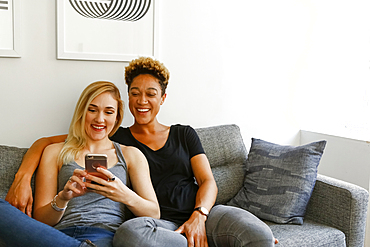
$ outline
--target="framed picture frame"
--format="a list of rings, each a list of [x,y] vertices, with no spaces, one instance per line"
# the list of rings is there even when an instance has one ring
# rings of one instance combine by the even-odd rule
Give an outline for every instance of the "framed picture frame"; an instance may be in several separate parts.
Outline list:
[[[129,2],[133,6],[138,6],[138,4],[132,4],[137,0],[57,0],[57,59],[87,60],[104,61],[114,61],[127,62],[139,56],[145,56],[156,57],[158,52],[158,5],[157,0],[137,1],[141,3],[145,2],[149,3],[144,15],[138,20],[117,20],[117,18],[102,18],[106,9],[102,8],[100,14],[93,13],[84,13],[82,9],[85,3],[87,12],[93,8],[87,4],[104,4],[107,6],[115,4],[125,2]],[[77,4],[82,6],[80,9],[72,4]]]
[[[20,0],[0,0],[0,57],[21,57],[20,52]]]

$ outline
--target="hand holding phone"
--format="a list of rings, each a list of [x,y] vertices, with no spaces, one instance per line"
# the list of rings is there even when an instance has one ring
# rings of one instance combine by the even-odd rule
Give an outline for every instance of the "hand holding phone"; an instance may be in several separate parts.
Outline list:
[[[96,170],[99,167],[106,169],[107,169],[107,155],[105,154],[86,154],[85,157],[85,168],[88,173],[95,176],[103,179],[108,180],[108,177],[101,173]]]

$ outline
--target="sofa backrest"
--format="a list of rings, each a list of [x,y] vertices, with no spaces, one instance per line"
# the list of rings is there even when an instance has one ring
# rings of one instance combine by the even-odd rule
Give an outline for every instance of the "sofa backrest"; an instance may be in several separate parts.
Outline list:
[[[233,198],[243,185],[245,173],[245,165],[247,158],[247,153],[238,125],[222,125],[220,126],[215,126],[195,129],[198,134],[210,163],[214,177],[218,187],[218,194],[216,202],[223,204],[227,202],[232,198]]]
[[[241,136],[239,127],[236,125],[223,125],[219,126],[215,126],[195,129],[199,136],[207,156],[211,165],[212,171],[218,187],[218,194],[216,203],[220,203],[224,204],[234,197],[243,185],[243,183],[245,172],[245,165],[247,157],[247,152]],[[27,148],[22,148],[0,145],[0,198],[5,199],[7,193],[14,179],[14,177],[21,163],[23,157],[27,150]]]

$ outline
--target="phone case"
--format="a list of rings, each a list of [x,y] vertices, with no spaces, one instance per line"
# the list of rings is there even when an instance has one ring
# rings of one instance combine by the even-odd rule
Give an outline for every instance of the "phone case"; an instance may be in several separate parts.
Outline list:
[[[97,172],[96,169],[98,167],[102,167],[106,169],[107,169],[107,155],[105,154],[86,154],[85,157],[85,168],[88,173],[95,176],[102,178],[106,180],[108,179],[106,176],[101,173]]]

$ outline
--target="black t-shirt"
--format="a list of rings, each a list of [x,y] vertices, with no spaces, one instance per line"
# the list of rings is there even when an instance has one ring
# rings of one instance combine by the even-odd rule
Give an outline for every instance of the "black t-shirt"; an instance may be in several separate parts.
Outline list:
[[[161,149],[154,151],[144,144],[135,139],[128,128],[120,127],[117,131],[110,139],[127,146],[134,146],[141,150],[148,160],[151,178],[159,203],[161,211],[161,218],[167,220],[182,224],[184,221],[188,220],[194,208],[196,195],[198,189],[191,166],[190,159],[196,155],[204,153],[204,151],[198,136],[194,129],[189,126],[179,125],[172,125],[170,129],[169,135],[165,144]]]

